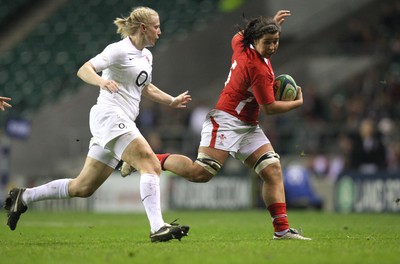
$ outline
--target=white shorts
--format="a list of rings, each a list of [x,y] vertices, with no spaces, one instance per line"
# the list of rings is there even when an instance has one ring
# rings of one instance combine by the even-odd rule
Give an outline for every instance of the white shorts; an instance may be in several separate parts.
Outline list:
[[[113,154],[110,150],[106,149],[105,149],[94,142],[92,137],[92,139],[90,142],[89,150],[87,156],[92,158],[102,163],[107,165],[112,168],[116,168],[118,164],[120,159]]]
[[[136,125],[123,111],[118,108],[100,105],[94,105],[90,112],[90,129],[93,136],[90,142],[88,156],[89,156],[111,167],[115,167],[121,159],[123,153],[126,148],[133,140],[142,135],[136,126]]]
[[[270,142],[261,128],[257,125],[250,125],[223,111],[213,109],[209,113],[202,127],[200,146],[209,147],[226,151],[229,151],[233,157],[243,162],[245,160],[260,147]]]

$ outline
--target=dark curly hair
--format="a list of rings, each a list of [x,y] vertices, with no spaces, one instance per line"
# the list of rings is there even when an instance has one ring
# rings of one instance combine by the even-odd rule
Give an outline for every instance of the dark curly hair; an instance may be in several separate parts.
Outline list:
[[[254,45],[255,40],[262,38],[266,34],[274,34],[281,31],[281,27],[277,24],[273,18],[260,16],[255,18],[248,20],[244,18],[245,25],[244,29],[237,25],[239,31],[243,36],[242,44],[244,49],[250,46],[250,44]]]

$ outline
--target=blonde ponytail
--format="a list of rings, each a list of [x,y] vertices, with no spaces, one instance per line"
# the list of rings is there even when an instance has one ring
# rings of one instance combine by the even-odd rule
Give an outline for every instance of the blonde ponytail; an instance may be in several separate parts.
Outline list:
[[[129,17],[116,18],[113,23],[117,26],[117,30],[116,32],[121,35],[121,38],[124,38],[134,34],[138,31],[141,24],[146,24],[151,23],[151,20],[152,16],[158,16],[158,13],[154,10],[148,7],[137,7],[132,10],[132,11],[129,16]]]

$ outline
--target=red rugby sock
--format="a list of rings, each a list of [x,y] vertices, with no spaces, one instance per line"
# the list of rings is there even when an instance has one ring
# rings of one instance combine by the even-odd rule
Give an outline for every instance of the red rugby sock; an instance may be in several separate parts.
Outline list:
[[[286,203],[276,203],[272,204],[267,208],[272,218],[272,222],[274,227],[274,231],[276,232],[280,232],[289,229],[289,225],[287,216],[286,207]]]

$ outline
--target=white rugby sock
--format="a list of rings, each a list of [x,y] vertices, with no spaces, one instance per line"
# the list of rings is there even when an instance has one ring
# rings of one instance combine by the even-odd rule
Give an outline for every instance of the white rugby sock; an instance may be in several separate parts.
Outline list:
[[[157,231],[164,225],[164,221],[162,215],[161,209],[160,194],[160,180],[159,176],[151,174],[142,174],[140,178],[140,193],[142,202],[145,208],[148,219],[150,223],[151,231],[153,233]]]
[[[22,201],[27,205],[33,202],[44,200],[57,199],[63,199],[70,198],[68,191],[68,185],[71,179],[58,179],[60,180],[55,180],[43,185],[38,186],[33,188],[26,188],[22,195]]]

